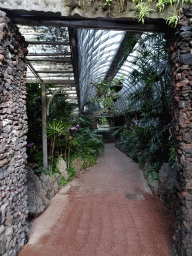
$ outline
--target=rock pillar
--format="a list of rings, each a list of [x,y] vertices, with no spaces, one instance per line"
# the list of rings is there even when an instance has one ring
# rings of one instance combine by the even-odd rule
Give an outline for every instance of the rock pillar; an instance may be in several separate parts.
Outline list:
[[[24,186],[25,178],[25,165],[27,156],[26,153],[26,138],[27,128],[25,99],[26,93],[25,87],[26,67],[26,61],[25,56],[27,53],[27,45],[24,39],[19,32],[18,28],[7,18],[4,12],[0,11],[0,190],[0,255],[12,256],[16,255],[23,246],[26,240],[27,224],[27,200],[26,191]]]
[[[180,20],[175,34],[170,47],[170,59],[172,67],[173,95],[173,132],[176,139],[176,143],[178,171],[177,175],[178,185],[178,192],[179,198],[177,214],[176,233],[174,237],[177,250],[177,255],[182,256],[192,256],[192,5],[185,6],[180,15]]]

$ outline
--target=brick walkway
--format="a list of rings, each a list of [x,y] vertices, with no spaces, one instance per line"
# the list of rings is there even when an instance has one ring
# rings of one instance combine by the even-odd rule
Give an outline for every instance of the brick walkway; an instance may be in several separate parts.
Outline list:
[[[75,178],[73,185],[66,195],[59,195],[55,198],[46,212],[36,219],[32,227],[30,237],[28,244],[24,247],[19,256],[32,256],[36,255],[43,256],[49,255],[50,256],[103,256],[107,255],[112,256],[174,256],[172,248],[171,238],[174,232],[174,227],[175,219],[161,202],[156,197],[152,195],[147,187],[141,171],[134,162],[114,147],[114,144],[106,144],[106,148],[105,152],[101,154],[96,165],[81,173],[79,177]]]

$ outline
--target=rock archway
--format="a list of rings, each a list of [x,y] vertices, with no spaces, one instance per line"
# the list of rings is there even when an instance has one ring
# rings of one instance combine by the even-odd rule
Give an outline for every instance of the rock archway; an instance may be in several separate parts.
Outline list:
[[[1,244],[0,251],[0,255],[16,255],[25,243],[25,238],[27,231],[27,205],[26,192],[24,184],[25,180],[25,173],[24,166],[26,162],[26,140],[27,126],[25,104],[25,87],[26,65],[25,57],[27,53],[27,44],[15,25],[7,17],[4,12],[0,12],[0,80],[1,78],[0,91],[1,98],[0,105],[0,128],[1,132],[0,163],[0,176],[1,190],[0,213],[0,240]],[[192,6],[186,6],[181,14],[180,21],[176,32],[170,39],[170,60],[172,67],[173,110],[173,133],[176,139],[177,157],[177,161],[179,169],[178,176],[178,194],[180,199],[177,214],[177,229],[174,237],[178,255],[188,256],[192,255],[192,135],[192,99],[191,95],[192,89]],[[9,1],[9,5],[12,6],[15,1]],[[10,7],[7,9],[19,9],[16,5],[14,8]],[[21,3],[20,9],[25,9]],[[27,10],[32,11],[29,7]],[[55,3],[55,9],[57,4]]]

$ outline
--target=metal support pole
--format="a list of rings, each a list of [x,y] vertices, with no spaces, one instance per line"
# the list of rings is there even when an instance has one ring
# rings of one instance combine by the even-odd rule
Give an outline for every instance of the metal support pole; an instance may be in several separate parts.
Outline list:
[[[46,86],[44,82],[41,83],[42,93],[42,137],[43,153],[43,167],[45,170],[48,166],[48,160],[47,145],[47,141],[46,124],[46,116],[47,118],[46,113]]]

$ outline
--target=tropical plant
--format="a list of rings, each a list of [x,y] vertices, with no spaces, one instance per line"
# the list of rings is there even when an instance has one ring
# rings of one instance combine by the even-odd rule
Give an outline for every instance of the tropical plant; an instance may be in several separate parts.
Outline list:
[[[52,123],[48,123],[46,130],[47,132],[47,136],[51,138],[50,155],[51,158],[50,159],[51,164],[53,164],[54,158],[54,151],[56,143],[56,141],[59,137],[59,136],[63,135],[64,136],[68,136],[68,129],[67,131],[68,125],[59,121],[53,120]]]
[[[145,3],[141,2],[137,4],[135,8],[137,13],[138,21],[141,21],[144,25],[144,21],[146,17],[149,17],[149,12],[153,10]]]
[[[59,91],[61,92],[56,93],[52,99],[50,105],[49,110],[48,121],[57,120],[59,120],[63,122],[67,122],[68,123],[72,118],[72,114],[73,110],[77,107],[77,104],[73,103],[69,103],[67,100],[68,96],[64,91]],[[52,91],[50,91],[50,96],[52,93]]]
[[[67,169],[68,174],[69,176],[69,180],[72,180],[72,176],[73,178],[76,174],[76,173],[73,167],[70,165]]]
[[[155,179],[156,176],[157,170],[161,163],[169,161],[169,150],[172,145],[172,141],[168,139],[170,138],[169,130],[171,126],[170,95],[170,88],[169,67],[167,57],[167,52],[163,35],[149,34],[139,40],[138,54],[133,58],[133,70],[128,78],[128,82],[137,89],[129,95],[128,102],[128,107],[133,112],[128,112],[126,121],[123,132],[120,133],[120,143],[125,149],[128,155],[136,161],[143,162],[147,159],[151,162],[152,167],[155,167],[155,171],[151,169]],[[149,44],[153,45],[152,50],[149,49]]]
[[[40,177],[43,172],[45,174],[51,176],[53,175],[52,167],[50,166],[46,167],[48,168],[43,168],[43,166],[41,166],[37,169],[34,169],[34,171],[37,175],[38,176]]]
[[[166,43],[164,39],[163,34],[150,33],[142,37],[139,42],[140,45],[137,49],[137,54],[133,61],[133,70],[130,74],[128,78],[129,83],[136,88],[137,88],[134,92],[129,94],[128,103],[129,108],[137,109],[146,117],[157,116],[161,115],[163,119],[168,113],[168,119],[170,120],[170,111],[166,111],[170,109],[170,76],[170,71],[168,63],[168,52],[165,43]],[[154,47],[149,47],[150,43]]]
[[[84,154],[81,156],[84,162],[83,167],[83,169],[85,169],[89,167],[95,165],[93,164],[97,164],[96,163],[97,156]]]
[[[151,176],[153,180],[158,180],[159,178],[159,171],[162,165],[162,163],[156,162],[158,163],[153,163],[149,169],[147,173],[147,176]]]
[[[26,84],[26,88],[27,94],[26,101],[28,121],[28,129],[27,142],[28,140],[27,152],[29,156],[28,161],[34,162],[38,162],[41,166],[42,158],[37,159],[37,155],[42,155],[41,150],[42,152],[42,122],[41,89],[41,85],[38,83],[32,83],[30,84]],[[66,143],[66,134],[67,130],[66,128],[70,126],[70,121],[68,121],[72,119],[72,112],[76,105],[77,104],[72,104],[67,102],[67,94],[61,91],[61,92],[54,95],[49,108],[48,125],[49,138],[52,137],[50,145],[51,159],[51,163],[53,163],[53,159],[54,151],[55,147],[60,147],[62,152],[62,145],[68,146],[68,140]],[[49,88],[54,88],[54,85],[46,86],[47,103],[50,97],[54,92]],[[65,125],[65,135],[55,129],[60,127]],[[56,133],[51,135],[51,130]],[[60,139],[58,141],[57,138],[59,135]],[[58,156],[61,152],[58,152]]]
[[[64,176],[62,176],[61,179],[61,186],[66,186],[68,183]]]
[[[88,101],[93,104],[97,103],[98,104],[100,109],[99,111],[95,111],[95,114],[100,115],[104,115],[112,112],[113,114],[116,110],[115,109],[115,102],[122,97],[121,96],[117,91],[116,93],[116,88],[121,86],[122,82],[123,80],[124,82],[123,75],[122,77],[113,79],[112,81],[102,81],[100,78],[100,82],[92,83],[93,86],[96,90],[96,95]]]
[[[125,4],[126,2],[130,2],[136,3],[135,7],[136,13],[136,18],[143,23],[144,23],[145,19],[149,17],[150,17],[150,12],[154,12],[155,11],[154,7],[154,3],[159,13],[164,12],[164,11],[168,6],[172,8],[172,11],[170,12],[170,16],[167,20],[167,21],[169,25],[174,27],[178,24],[179,18],[179,13],[181,6],[182,8],[184,4],[190,4],[192,0],[145,0],[147,1],[139,0],[105,0],[101,1],[104,2],[103,6],[108,9],[110,14],[115,2],[116,3],[117,2],[119,6],[119,10],[120,12],[124,10]],[[87,2],[93,2],[98,0],[87,0]],[[84,3],[85,0],[83,0],[83,5]]]
[[[77,152],[81,154],[82,155],[89,155],[98,156],[100,151],[103,151],[104,149],[103,141],[102,140],[102,136],[98,134],[97,130],[93,130],[93,131],[87,128],[87,129],[82,130],[81,133],[77,134],[76,137],[77,142],[78,140],[77,147]]]
[[[26,84],[26,93],[27,91],[26,100],[26,108],[28,120],[28,132],[27,136],[28,146],[32,141],[36,146],[40,144],[41,144],[42,130],[42,123],[41,96],[41,87],[39,83],[32,83],[30,84]],[[31,151],[30,148],[31,147],[27,147],[30,149],[27,151]],[[28,152],[29,156],[31,152]]]
[[[176,153],[175,148],[173,145],[170,149],[169,160],[172,164],[172,168],[174,168],[176,165]]]

